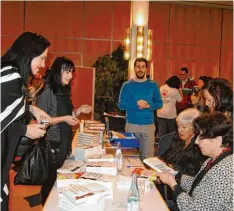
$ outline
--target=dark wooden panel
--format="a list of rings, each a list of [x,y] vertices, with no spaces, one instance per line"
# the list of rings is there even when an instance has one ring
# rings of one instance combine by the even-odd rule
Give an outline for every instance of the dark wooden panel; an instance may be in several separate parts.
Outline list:
[[[87,1],[85,2],[84,17],[84,37],[87,38],[98,38],[111,39],[112,31],[113,8],[113,2],[95,2],[97,1],[91,2]]]
[[[24,28],[24,2],[16,1],[12,2],[8,2],[2,1],[1,4],[1,34],[4,35],[10,35],[10,36],[14,35],[18,36],[23,32]]]
[[[83,2],[61,2],[63,1],[55,2],[46,2],[42,1],[40,2],[26,2],[26,13],[25,20],[26,30],[35,31],[44,35],[50,36],[76,38],[81,38],[82,36],[83,6]]]
[[[85,40],[84,43],[84,66],[88,66],[89,67],[93,65],[99,57],[105,55],[103,54],[111,53],[111,42],[107,41],[101,41],[89,40]]]
[[[152,2],[152,0],[149,4],[149,19],[148,28],[152,30],[153,30],[153,42],[157,41],[158,42],[167,42],[168,40],[168,36],[169,18],[169,10],[170,4],[161,4],[156,2]]]
[[[207,8],[197,7],[197,12],[195,17],[196,21],[196,25],[193,27],[196,27],[196,45],[211,46],[220,46],[221,38],[221,26],[222,10],[217,8]]]
[[[114,19],[113,24],[113,39],[116,40],[123,40],[124,38],[124,28],[129,28],[130,26],[130,22],[131,6],[131,2],[125,1],[127,2],[122,1],[116,2],[118,1],[114,2],[114,11],[113,15]]]
[[[84,104],[87,104],[92,106],[94,93],[93,87],[93,83],[95,79],[94,69],[92,68],[80,67],[76,67],[76,70],[73,76],[72,83],[72,87],[71,85],[72,91],[72,97],[71,97],[73,105],[75,109],[79,107]],[[80,117],[78,118],[85,119],[90,119],[92,114],[87,114],[89,115],[83,115]]]

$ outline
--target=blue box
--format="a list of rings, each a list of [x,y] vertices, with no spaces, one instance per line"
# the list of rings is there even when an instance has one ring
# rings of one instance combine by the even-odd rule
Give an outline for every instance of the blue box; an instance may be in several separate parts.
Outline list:
[[[133,134],[133,133],[120,132],[127,138],[110,138],[110,143],[113,145],[117,145],[118,142],[120,142],[121,146],[121,148],[139,148],[139,142],[138,138],[136,138]]]

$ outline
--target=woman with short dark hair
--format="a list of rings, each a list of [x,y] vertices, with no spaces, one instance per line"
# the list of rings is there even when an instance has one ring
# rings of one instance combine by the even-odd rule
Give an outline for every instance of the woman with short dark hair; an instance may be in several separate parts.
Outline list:
[[[54,152],[54,155],[56,162],[49,170],[49,175],[45,183],[42,187],[41,192],[42,203],[44,204],[49,193],[56,179],[57,173],[57,169],[61,167],[67,156],[71,152],[72,132],[72,126],[76,125],[79,122],[77,118],[80,113],[87,113],[91,112],[91,107],[87,105],[83,105],[79,108],[73,111],[73,105],[70,97],[71,95],[71,81],[75,70],[75,66],[73,62],[69,59],[64,57],[57,57],[54,61],[51,67],[46,71],[45,82],[46,86],[42,92],[38,97],[37,102],[37,106],[48,113],[51,117],[51,127],[49,127],[45,136],[45,139],[48,140]]]
[[[220,112],[214,112],[210,114],[204,114],[196,118],[193,123],[194,132],[197,136],[196,143],[201,150],[202,154],[209,157],[204,163],[197,175],[193,178],[189,178],[183,175],[180,181],[176,181],[174,177],[169,172],[158,173],[159,178],[164,184],[168,184],[171,188],[180,211],[193,211],[197,210],[210,211],[228,211],[233,210],[233,136],[233,127],[232,120],[224,114]]]

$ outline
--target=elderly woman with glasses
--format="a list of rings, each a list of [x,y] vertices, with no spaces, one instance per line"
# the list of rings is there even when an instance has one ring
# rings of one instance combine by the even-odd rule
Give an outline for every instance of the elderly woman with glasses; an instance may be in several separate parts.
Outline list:
[[[193,119],[200,115],[199,110],[192,108],[187,109],[180,113],[176,119],[177,127],[177,131],[172,138],[171,143],[168,149],[160,156],[165,162],[171,166],[181,174],[185,174],[191,176],[195,176],[198,171],[205,160],[205,158],[202,154],[198,146],[195,144],[196,136],[193,130],[192,123]]]
[[[194,131],[197,136],[196,143],[201,150],[202,154],[209,157],[204,163],[198,173],[194,178],[185,176],[183,176],[179,182],[168,172],[158,173],[158,176],[163,183],[169,185],[173,191],[174,196],[179,210],[184,211],[202,210],[203,211],[218,211],[233,210],[233,136],[233,127],[232,120],[224,114],[220,112],[214,112],[210,114],[204,114],[194,120],[193,125]]]

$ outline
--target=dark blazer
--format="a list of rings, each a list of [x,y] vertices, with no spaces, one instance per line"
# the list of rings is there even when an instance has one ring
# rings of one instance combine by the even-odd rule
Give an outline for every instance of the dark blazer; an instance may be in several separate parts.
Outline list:
[[[180,172],[178,173],[185,174],[191,176],[195,176],[200,169],[201,166],[207,158],[207,157],[203,156],[199,148],[195,143],[196,137],[193,138],[188,146],[184,149],[183,149],[185,144],[183,140],[181,140],[179,136],[176,132],[172,138],[172,141],[170,146],[161,157],[167,164],[172,164],[173,168],[178,171]]]

